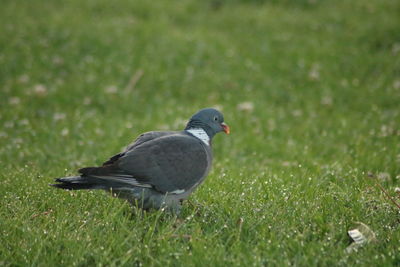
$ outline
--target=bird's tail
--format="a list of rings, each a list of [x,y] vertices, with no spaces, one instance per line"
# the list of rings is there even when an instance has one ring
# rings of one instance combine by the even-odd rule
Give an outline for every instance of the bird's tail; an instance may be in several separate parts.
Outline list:
[[[59,178],[55,180],[58,183],[49,185],[63,189],[70,190],[93,189],[98,189],[109,190],[116,189],[137,187],[150,188],[150,185],[138,183],[133,177],[121,175],[105,176],[97,175],[87,175],[83,174],[79,176],[74,176]]]
[[[94,181],[88,177],[82,176],[71,176],[69,177],[58,178],[54,180],[58,183],[56,184],[49,184],[52,186],[63,189],[70,190],[92,189],[103,189],[103,186],[102,186]]]

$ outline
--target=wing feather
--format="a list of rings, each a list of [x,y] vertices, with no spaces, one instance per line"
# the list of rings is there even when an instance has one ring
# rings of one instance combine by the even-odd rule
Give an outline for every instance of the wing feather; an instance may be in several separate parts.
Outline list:
[[[178,190],[188,190],[202,179],[206,174],[209,164],[206,150],[204,145],[198,140],[191,136],[175,134],[161,137],[141,144],[135,147],[120,157],[116,163],[123,172],[132,175],[138,182],[151,185],[161,192],[172,192]]]
[[[150,131],[152,132],[147,132],[142,134],[138,136],[134,142],[127,146],[125,150],[113,156],[102,164],[104,166],[113,164],[115,162],[129,151],[135,148],[135,147],[144,143],[163,136],[170,135],[175,133],[177,132],[167,131]]]

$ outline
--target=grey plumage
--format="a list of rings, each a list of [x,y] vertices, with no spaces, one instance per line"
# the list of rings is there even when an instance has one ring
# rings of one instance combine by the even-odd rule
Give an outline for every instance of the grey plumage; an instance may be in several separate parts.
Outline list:
[[[87,167],[79,170],[80,175],[55,179],[58,184],[51,185],[58,188],[71,190],[88,189],[102,189],[111,192],[121,198],[126,199],[144,209],[156,208],[155,209],[165,208],[178,214],[182,203],[204,180],[210,170],[212,161],[211,140],[215,134],[222,131],[229,133],[229,128],[225,123],[221,112],[210,108],[201,110],[190,119],[184,131],[171,131],[165,132],[155,131],[142,134],[122,152],[113,156],[99,167]]]

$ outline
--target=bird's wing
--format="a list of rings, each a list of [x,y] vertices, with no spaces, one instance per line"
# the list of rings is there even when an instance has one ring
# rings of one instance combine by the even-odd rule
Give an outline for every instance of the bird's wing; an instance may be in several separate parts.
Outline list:
[[[159,191],[164,192],[174,192],[184,190],[188,190],[202,179],[208,169],[209,164],[206,150],[201,141],[191,136],[180,134],[174,134],[161,137],[148,141],[136,146],[127,152],[115,162],[119,169],[133,177],[140,183],[149,184]]]
[[[184,134],[179,134],[175,133],[152,139],[135,146],[126,151],[111,162],[100,167],[89,167],[78,170],[83,176],[102,179],[106,182],[113,182],[114,187],[120,184],[129,184],[142,187],[151,187],[163,193],[169,192],[179,194],[191,188],[205,176],[210,164],[205,146],[202,142],[194,137]]]
[[[112,164],[118,160],[118,159],[124,155],[130,150],[131,150],[137,146],[157,138],[168,135],[171,135],[177,132],[167,131],[150,131],[152,132],[147,132],[142,134],[136,138],[136,140],[129,145],[127,146],[125,150],[115,155],[114,155],[102,164],[103,166]]]

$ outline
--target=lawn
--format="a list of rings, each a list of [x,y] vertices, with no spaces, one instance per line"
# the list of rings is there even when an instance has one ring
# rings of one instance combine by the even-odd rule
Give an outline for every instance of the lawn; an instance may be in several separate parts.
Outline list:
[[[325,266],[329,265],[400,266],[400,212],[378,185],[394,200],[400,203],[400,147],[400,2],[396,0],[312,0],[280,1],[208,0],[112,1],[102,0],[36,1],[2,0],[0,14],[0,266],[105,266],[231,266],[270,265]],[[219,134],[213,141],[214,158],[213,169],[205,182],[185,204],[180,218],[158,211],[142,213],[125,202],[98,191],[63,191],[47,186],[57,177],[75,174],[79,167],[99,165],[143,132],[153,130],[181,130],[188,118],[199,109],[213,106],[222,110],[232,135]],[[345,251],[351,242],[347,232],[357,222],[365,223],[375,234],[377,239],[349,253]]]

